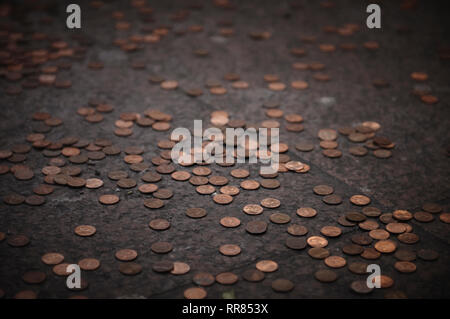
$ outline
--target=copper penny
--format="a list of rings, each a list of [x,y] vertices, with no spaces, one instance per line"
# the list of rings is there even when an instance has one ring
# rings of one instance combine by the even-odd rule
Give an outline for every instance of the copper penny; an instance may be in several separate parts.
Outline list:
[[[155,253],[160,254],[164,254],[168,253],[173,250],[172,244],[171,244],[168,242],[156,242],[151,245],[151,250]]]
[[[285,245],[289,248],[295,250],[301,250],[306,248],[307,244],[306,239],[303,237],[290,237],[286,239]]]
[[[351,290],[359,294],[367,294],[373,291],[374,288],[370,288],[367,286],[367,282],[364,280],[360,280],[362,281],[353,281],[350,286]]]
[[[382,240],[375,243],[374,248],[381,253],[391,253],[395,251],[397,247],[397,246],[394,241],[388,240]]]
[[[322,198],[323,202],[329,205],[338,205],[342,203],[342,198],[340,196],[333,194],[325,196]]]
[[[354,244],[351,244],[344,246],[342,249],[343,252],[348,255],[360,255],[364,250],[364,248],[362,246]]]
[[[229,185],[227,185],[220,188],[220,192],[227,195],[234,196],[238,194],[239,194],[240,191],[238,187]]]
[[[27,236],[19,234],[15,235],[11,235],[7,237],[7,242],[10,246],[15,247],[23,247],[29,244],[30,240]]]
[[[144,206],[151,209],[158,209],[164,206],[164,201],[160,200],[162,199],[153,198],[149,198],[151,199],[146,199],[144,202]]]
[[[400,249],[396,251],[394,255],[398,260],[403,261],[409,261],[407,262],[414,261],[416,258],[416,254],[414,251],[407,249]]]
[[[88,237],[93,235],[96,233],[96,229],[94,226],[88,225],[80,225],[76,227],[74,231],[78,236],[84,237]]]
[[[284,293],[293,290],[295,285],[289,280],[285,279],[277,279],[272,282],[272,289],[277,292],[282,292]]]
[[[323,196],[330,195],[334,192],[334,191],[333,187],[326,185],[318,185],[314,187],[313,190],[315,194]]]
[[[379,229],[374,229],[369,232],[369,236],[374,239],[377,240],[385,240],[389,238],[390,236],[389,232],[385,231],[387,230]]]
[[[255,204],[248,204],[244,206],[243,210],[246,214],[251,215],[258,215],[262,213],[264,208],[259,205]]]
[[[354,195],[350,198],[350,202],[355,205],[362,206],[368,205],[371,201],[370,198],[364,195]]]
[[[329,250],[321,247],[313,247],[308,250],[308,255],[315,259],[323,259],[327,258],[330,254]]]
[[[199,194],[206,195],[212,194],[217,191],[216,190],[215,187],[214,187],[210,185],[201,185],[196,187],[196,190]]]
[[[171,270],[171,274],[176,275],[183,275],[189,272],[190,271],[190,267],[187,263],[181,262],[174,262],[173,265],[173,269]]]
[[[291,220],[290,216],[286,214],[282,213],[273,213],[275,214],[271,214],[269,218],[271,222],[275,223],[276,224],[285,224],[290,222]]]
[[[257,270],[258,270],[265,273],[270,273],[275,271],[278,269],[278,265],[275,261],[269,260],[262,260],[256,263],[256,265]]]
[[[324,259],[324,263],[329,267],[334,268],[340,268],[344,267],[347,263],[345,259],[345,258],[338,256],[330,256]]]
[[[298,216],[302,217],[309,218],[313,217],[317,215],[317,211],[313,208],[309,207],[301,207],[303,208],[298,208],[296,212]]]
[[[257,269],[247,269],[242,275],[243,279],[250,282],[258,282],[262,281],[265,277],[265,273]]]
[[[325,247],[328,245],[328,241],[324,238],[319,236],[310,236],[312,237],[308,237],[307,242],[311,247],[316,248],[316,247],[321,248]]]
[[[95,189],[99,188],[103,186],[103,181],[101,179],[95,178],[91,178],[86,180],[86,184],[85,187],[91,189]]]
[[[374,230],[378,228],[379,228],[379,224],[375,221],[371,220],[367,220],[365,221],[358,224],[358,225],[361,229],[369,231]]]
[[[118,250],[115,254],[115,258],[121,261],[131,261],[136,259],[138,255],[138,254],[135,250],[129,249],[120,249],[122,250]]]
[[[378,259],[381,255],[378,251],[371,247],[367,247],[369,248],[365,248],[363,252],[361,253],[361,257],[369,260],[373,260]]]
[[[256,221],[251,221],[246,224],[246,228],[245,228],[248,233],[256,235],[265,233],[267,229],[267,224],[265,221],[255,220]]]
[[[225,272],[217,275],[216,276],[215,280],[220,284],[226,285],[230,285],[235,284],[238,280],[239,279],[237,275],[233,273],[229,272]]]
[[[367,273],[367,270],[368,264],[363,262],[352,262],[354,263],[350,263],[348,266],[349,271],[355,274],[363,275]]]
[[[47,277],[45,273],[40,271],[29,271],[22,275],[22,277],[23,281],[28,284],[39,284],[45,281],[46,277]]]
[[[406,232],[408,233],[403,233],[397,236],[397,239],[401,242],[407,244],[414,244],[418,242],[420,240],[418,235],[414,234],[415,233],[410,233]]]
[[[129,262],[127,263],[121,263],[119,266],[119,270],[122,274],[130,276],[136,275],[142,272],[142,266],[139,264],[133,262]]]
[[[189,288],[184,291],[184,297],[187,299],[202,299],[206,298],[207,294],[206,290],[202,289],[204,288],[196,287],[192,287],[194,288]]]
[[[287,231],[290,235],[295,236],[302,236],[308,233],[308,229],[304,226],[297,224],[290,224],[292,225],[288,226]]]
[[[336,273],[333,271],[326,269],[322,269],[324,270],[320,270],[315,273],[314,276],[318,281],[325,283],[330,283],[336,281],[338,277]]]
[[[413,218],[413,215],[409,212],[407,210],[399,209],[397,210],[396,210],[392,213],[392,217],[393,217],[398,220],[405,221],[409,220]]]
[[[225,216],[227,217],[223,217],[220,221],[220,224],[225,227],[230,228],[238,227],[240,224],[241,223],[239,219],[235,217]]]
[[[410,273],[415,272],[417,268],[415,264],[411,262],[407,261],[398,261],[394,264],[394,268],[398,271],[402,273]]]
[[[201,218],[206,216],[206,210],[203,208],[188,208],[186,211],[186,215],[192,218]]]
[[[168,229],[170,226],[170,222],[165,219],[159,218],[158,218],[149,222],[149,227],[154,230],[160,230],[160,231]]]
[[[278,199],[272,198],[266,198],[262,200],[260,204],[264,207],[267,208],[276,208],[280,206],[281,204],[281,203]]]
[[[413,216],[415,220],[419,221],[420,222],[426,223],[430,222],[434,220],[434,216],[431,214],[427,212],[415,212]]]
[[[422,205],[422,209],[427,212],[430,213],[438,213],[442,212],[443,209],[441,205],[434,203],[426,203]]]
[[[107,194],[103,195],[102,194],[99,198],[99,202],[105,205],[113,205],[119,202],[120,199],[119,198],[117,195]]]
[[[92,271],[98,269],[100,266],[100,262],[98,259],[92,258],[84,258],[78,262],[78,264],[80,267],[80,269],[87,271]]]

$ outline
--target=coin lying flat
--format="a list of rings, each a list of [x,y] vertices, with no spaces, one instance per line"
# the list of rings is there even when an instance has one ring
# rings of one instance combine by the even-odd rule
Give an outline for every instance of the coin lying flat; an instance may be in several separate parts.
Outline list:
[[[326,269],[322,269],[324,270],[320,270],[315,273],[314,276],[318,281],[325,283],[330,283],[336,281],[338,277],[336,273],[333,271]]]
[[[129,249],[120,249],[122,250],[118,250],[115,254],[115,258],[121,261],[131,261],[137,258],[138,254],[135,250]]]
[[[184,297],[187,299],[202,299],[206,298],[207,294],[206,290],[200,287],[192,287],[194,288],[189,288],[184,291]]]
[[[290,280],[284,279],[277,279],[272,282],[272,289],[277,292],[288,292],[294,289],[294,285]]]
[[[256,266],[257,270],[262,271],[260,272],[268,273],[276,271],[278,269],[278,265],[275,261],[269,260],[262,260],[258,262],[257,261]]]
[[[235,256],[240,254],[241,252],[241,248],[237,245],[229,244],[224,245],[220,246],[219,250],[222,255],[229,256]]]

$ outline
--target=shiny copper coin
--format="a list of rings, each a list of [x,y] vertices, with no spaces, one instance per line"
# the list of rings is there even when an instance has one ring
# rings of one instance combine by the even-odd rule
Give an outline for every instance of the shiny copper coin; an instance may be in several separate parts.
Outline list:
[[[370,198],[364,195],[354,195],[350,197],[350,202],[355,205],[362,206],[368,205],[371,201]]]
[[[121,261],[131,261],[136,259],[138,255],[138,254],[135,250],[129,249],[120,249],[122,250],[118,250],[115,254],[115,258]]]
[[[312,237],[308,237],[307,241],[308,245],[309,245],[314,248],[322,248],[327,246],[328,245],[328,241],[324,238],[319,236],[310,236]]]
[[[196,186],[196,190],[199,194],[206,195],[212,194],[216,191],[215,187],[214,187],[210,185],[201,185],[197,187]]]
[[[117,195],[107,194],[103,195],[102,194],[99,198],[99,202],[105,205],[113,205],[119,202],[120,199],[119,198]]]
[[[258,215],[262,213],[264,208],[259,205],[255,204],[246,204],[248,205],[244,206],[243,210],[246,214],[251,215]]]
[[[96,229],[94,226],[88,225],[80,225],[76,227],[74,231],[78,236],[84,237],[88,237],[93,235],[96,233]]]
[[[393,213],[393,217],[398,220],[405,221],[411,220],[413,217],[413,216],[409,211],[405,210],[395,210]]]
[[[170,222],[165,219],[159,218],[150,221],[149,226],[151,229],[156,230],[160,230],[160,231],[168,229],[170,226]]]
[[[160,208],[164,206],[164,201],[160,200],[162,199],[153,198],[149,198],[151,199],[146,199],[144,202],[144,206],[151,209],[156,209]]]
[[[337,256],[330,256],[324,259],[324,263],[329,267],[334,268],[340,268],[344,267],[347,263],[346,261],[343,257]]]
[[[272,198],[266,198],[261,201],[261,206],[262,206],[266,208],[276,208],[280,206],[281,204],[281,203],[278,199]]]
[[[241,253],[241,249],[238,245],[230,244],[226,244],[221,246],[220,246],[219,250],[221,254],[225,255],[226,256],[235,256]]]
[[[85,187],[91,189],[96,189],[101,187],[102,185],[103,187],[103,181],[101,179],[95,178],[91,178],[86,180],[86,183]]]
[[[338,227],[334,226],[323,226],[320,231],[324,236],[331,237],[337,237],[341,235],[342,234],[342,230]]]
[[[61,263],[64,261],[64,257],[62,254],[56,253],[45,253],[41,258],[41,260],[44,264],[49,265],[56,265]]]
[[[391,233],[396,234],[400,234],[406,232],[406,224],[402,223],[393,222],[386,225],[386,230],[390,232]]]
[[[68,267],[70,264],[66,263],[62,263],[55,265],[52,269],[53,273],[58,276],[67,276],[71,274],[72,273],[67,271]]]
[[[237,178],[245,178],[249,176],[250,174],[248,170],[242,169],[233,169],[230,174],[234,177]]]
[[[298,216],[302,217],[309,218],[313,217],[317,215],[317,211],[313,208],[309,207],[301,207],[303,208],[298,208],[296,212]]]
[[[78,264],[82,270],[89,271],[97,270],[100,266],[100,262],[98,259],[92,258],[84,258],[78,262]]]
[[[238,227],[239,226],[241,222],[238,218],[234,217],[226,216],[227,217],[223,217],[220,221],[220,224],[225,227],[230,228]]]
[[[183,275],[189,272],[190,271],[190,267],[187,263],[181,262],[174,262],[173,265],[173,269],[171,270],[171,274],[176,275]]]
[[[262,260],[256,263],[256,265],[257,270],[258,270],[265,273],[270,273],[275,271],[278,269],[278,265],[275,261],[269,260]]]
[[[233,201],[233,197],[229,195],[223,194],[218,194],[213,197],[214,202],[218,204],[225,205],[231,203]]]
[[[441,213],[439,217],[440,221],[447,224],[450,224],[450,213]]]
[[[375,243],[374,248],[381,253],[391,253],[395,251],[397,247],[397,246],[394,241],[388,240],[382,240]]]
[[[389,238],[390,236],[389,232],[385,231],[387,230],[379,229],[374,229],[369,232],[369,236],[374,239],[377,240],[385,240]]]

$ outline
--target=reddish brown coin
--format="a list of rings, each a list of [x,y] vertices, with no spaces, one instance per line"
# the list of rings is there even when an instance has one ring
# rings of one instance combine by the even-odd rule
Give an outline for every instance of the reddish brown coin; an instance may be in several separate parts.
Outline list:
[[[219,284],[226,285],[230,285],[234,284],[238,281],[239,277],[235,274],[231,272],[224,272],[224,273],[217,274],[215,279]]]
[[[122,250],[118,250],[115,254],[115,258],[121,261],[131,261],[137,258],[138,254],[135,250],[131,249],[120,249]]]
[[[397,246],[393,241],[389,240],[381,240],[376,243],[375,242],[374,248],[381,253],[391,253],[395,251],[397,247]]]
[[[332,268],[340,268],[344,267],[347,263],[345,259],[343,257],[337,256],[330,256],[324,259],[324,263],[328,266]]]
[[[78,264],[82,270],[89,271],[97,270],[100,266],[100,262],[98,259],[92,258],[84,258],[78,262]]]
[[[153,219],[153,220],[149,222],[149,227],[154,230],[160,230],[158,231],[167,230],[170,226],[170,222],[165,219],[159,218],[155,219]]]
[[[220,224],[225,227],[230,228],[234,228],[239,226],[241,222],[238,218],[234,217],[226,216],[228,217],[224,217],[220,220]]]
[[[61,263],[64,261],[64,257],[62,254],[56,253],[45,253],[41,258],[41,260],[44,264],[49,265],[56,265]]]
[[[184,297],[187,299],[202,299],[206,298],[207,294],[206,290],[202,288],[198,287],[192,287],[194,288],[189,288],[184,291]]]
[[[103,195],[102,194],[99,198],[99,202],[105,205],[113,205],[119,202],[120,199],[119,198],[117,195],[107,194]]]
[[[77,226],[74,231],[78,236],[84,237],[88,237],[93,235],[96,233],[96,229],[94,226],[88,225],[79,225],[81,226]]]
[[[275,261],[271,260],[262,260],[256,263],[256,269],[264,273],[270,273],[275,271],[278,270],[278,265]]]
[[[219,252],[226,256],[235,256],[241,253],[241,249],[239,246],[232,244],[226,244],[221,246],[220,245]]]
[[[301,217],[309,218],[313,217],[317,215],[317,211],[314,209],[310,207],[304,207],[297,209],[297,215]]]

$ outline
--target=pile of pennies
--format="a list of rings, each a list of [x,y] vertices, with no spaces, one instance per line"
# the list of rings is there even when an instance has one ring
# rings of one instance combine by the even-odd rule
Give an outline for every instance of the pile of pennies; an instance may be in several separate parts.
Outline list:
[[[285,187],[278,176],[287,174],[298,183],[315,169],[313,163],[297,160],[302,152],[320,152],[337,166],[344,151],[358,158],[370,154],[379,159],[387,160],[394,156],[396,143],[382,134],[382,125],[374,121],[358,118],[359,124],[333,128],[325,127],[313,133],[319,138],[313,142],[303,141],[300,134],[308,128],[308,119],[297,113],[284,111],[282,102],[270,99],[262,103],[259,115],[265,119],[257,123],[226,108],[215,108],[204,121],[225,133],[226,128],[280,129],[279,143],[269,145],[269,152],[278,154],[278,169],[271,173],[255,172],[249,167],[235,167],[235,163],[208,163],[204,161],[173,161],[171,151],[180,139],[170,134],[178,119],[163,107],[137,108],[135,112],[118,112],[118,107],[102,99],[92,98],[72,111],[75,119],[89,122],[94,130],[110,119],[115,124],[103,127],[111,138],[84,139],[82,132],[77,136],[72,135],[63,118],[39,109],[29,118],[32,123],[20,144],[9,145],[0,150],[0,180],[11,173],[18,182],[33,181],[33,188],[1,194],[3,205],[40,206],[57,199],[53,192],[62,188],[75,197],[68,189],[84,190],[83,194],[100,190],[106,183],[115,185],[115,192],[101,192],[96,201],[85,204],[96,207],[119,205],[127,193],[139,194],[141,208],[149,212],[145,231],[177,233],[171,227],[173,220],[153,216],[153,212],[163,211],[175,193],[191,187],[202,200],[192,199],[192,207],[179,207],[180,214],[173,217],[201,224],[209,212],[201,204],[206,196],[214,205],[234,205],[235,199],[245,192],[271,191]],[[292,211],[277,211],[284,203],[274,195],[251,201],[242,206],[235,205],[237,216],[217,216],[217,224],[226,229],[240,228],[249,241],[270,231],[270,224],[282,225],[289,237],[279,240],[294,254],[302,254],[316,261],[318,266],[310,273],[318,282],[330,284],[340,279],[336,269],[347,267],[350,272],[361,276],[348,287],[356,294],[369,294],[374,290],[366,285],[367,267],[386,256],[395,256],[394,268],[400,273],[413,273],[417,270],[416,258],[429,262],[439,259],[439,253],[431,249],[413,250],[414,245],[420,241],[411,222],[428,223],[436,220],[449,225],[450,216],[440,204],[424,203],[420,211],[411,212],[400,207],[392,211],[382,212],[366,194],[337,195],[332,185],[319,184],[303,196],[316,196],[332,208],[348,200],[353,210],[341,215],[338,220],[326,219],[317,207],[297,207]],[[26,95],[27,90],[51,86],[70,90],[72,83],[69,76],[72,63],[82,63],[93,42],[82,36],[73,36],[71,42],[43,33],[26,34],[1,28],[1,77],[9,83],[4,92],[10,95]],[[151,271],[169,276],[190,276],[193,285],[184,290],[184,297],[190,299],[207,298],[209,285],[232,285],[241,280],[258,284],[279,269],[279,261],[259,258],[258,252],[246,250],[230,236],[224,236],[228,242],[216,247],[216,254],[230,258],[245,253],[258,261],[243,271],[214,273],[191,268],[190,260],[173,261],[169,258],[152,263]],[[182,93],[192,98],[208,95],[230,95],[259,86],[243,79],[239,73],[226,73],[221,76],[222,80],[208,79],[200,86],[180,85],[181,81],[156,74],[149,75],[148,82],[172,95]],[[141,29],[141,33],[115,39],[112,45],[128,54],[166,40],[171,33],[178,37],[205,32],[205,25],[190,24],[185,30],[165,26]],[[274,93],[287,90],[304,91],[331,79],[323,62],[293,62],[292,70],[313,72],[314,85],[301,79],[288,82],[275,74],[266,74],[260,79],[265,89]],[[145,254],[132,247],[117,249],[113,256],[117,262],[115,270],[126,276],[136,276],[147,270],[139,262],[139,256]],[[359,44],[344,42],[338,46],[320,42],[316,36],[304,36],[299,41],[309,46],[317,45],[319,50],[326,55],[337,50],[351,51],[360,46],[370,51],[379,50],[381,45],[373,40]],[[52,275],[66,277],[71,274],[61,246],[60,251],[50,251],[41,256],[41,263],[51,269]],[[429,78],[425,72],[413,72],[410,77],[423,85],[414,87],[414,92],[425,104],[435,104],[439,101],[423,83]],[[30,234],[13,233],[3,230],[0,234],[0,242],[6,242],[12,249],[30,245]],[[271,277],[270,287],[277,293],[291,292],[299,283],[294,274],[291,278]],[[160,153],[151,155],[149,146],[129,144],[126,139],[135,134],[145,136],[148,129],[158,135],[158,139],[150,141]],[[30,285],[41,285],[49,275],[43,269],[23,272],[21,280]],[[145,0],[134,0],[129,3],[144,22],[152,19],[153,10]],[[89,237],[105,235],[94,225],[74,224],[72,236]],[[216,29],[207,31],[232,39],[238,31],[231,21],[219,21]],[[148,242],[151,253],[165,256],[176,249],[170,241]],[[81,270],[94,272],[102,268],[102,261],[92,256],[76,261]],[[90,167],[101,161],[117,163],[118,158],[122,166],[111,170],[105,175],[94,174]],[[133,23],[126,20],[123,11],[113,11],[112,17],[115,30],[130,30]],[[348,24],[342,26],[325,28],[325,32],[346,36],[359,32],[358,25]],[[5,291],[0,286],[0,298],[6,294],[17,298],[38,298],[34,287],[20,291]],[[247,35],[251,41],[270,41],[272,34],[269,30],[254,30]],[[327,248],[330,242],[339,241],[342,234],[351,228],[353,234],[340,250]],[[327,221],[318,229],[308,229],[303,221],[312,218],[322,218]],[[383,274],[378,277],[382,289],[395,286],[395,277]],[[194,6],[171,15],[173,21],[186,21],[190,10],[200,9]],[[255,150],[259,159],[264,159],[258,144],[245,143],[233,149]],[[233,10],[236,6],[228,0],[217,0],[212,3],[220,10]],[[106,67],[101,60],[91,60],[85,63],[89,69],[100,71]],[[307,48],[295,47],[288,50],[293,57],[307,56]],[[87,298],[81,292],[88,288],[88,282],[82,278],[81,286],[71,298]],[[145,69],[145,61],[133,60],[130,67],[134,70]],[[195,49],[194,58],[203,58],[210,55],[207,49]],[[40,166],[28,158],[29,154],[38,154],[46,164]],[[90,9],[99,10],[108,4],[98,1],[90,1]],[[166,188],[160,184],[168,180],[180,182],[176,189]],[[57,126],[67,134],[57,138],[51,131]],[[372,84],[380,89],[389,84],[380,78]],[[201,151],[213,141],[205,140],[200,150],[191,147],[190,154]],[[32,49],[36,41],[45,42],[45,49]],[[348,262],[348,256],[361,256],[360,262]],[[238,215],[252,217],[244,225]],[[321,7],[326,10],[333,2],[323,2]],[[50,24],[54,22],[49,18],[41,21]],[[226,145],[225,139],[213,142]],[[295,138],[288,137],[287,132],[295,134]]]

